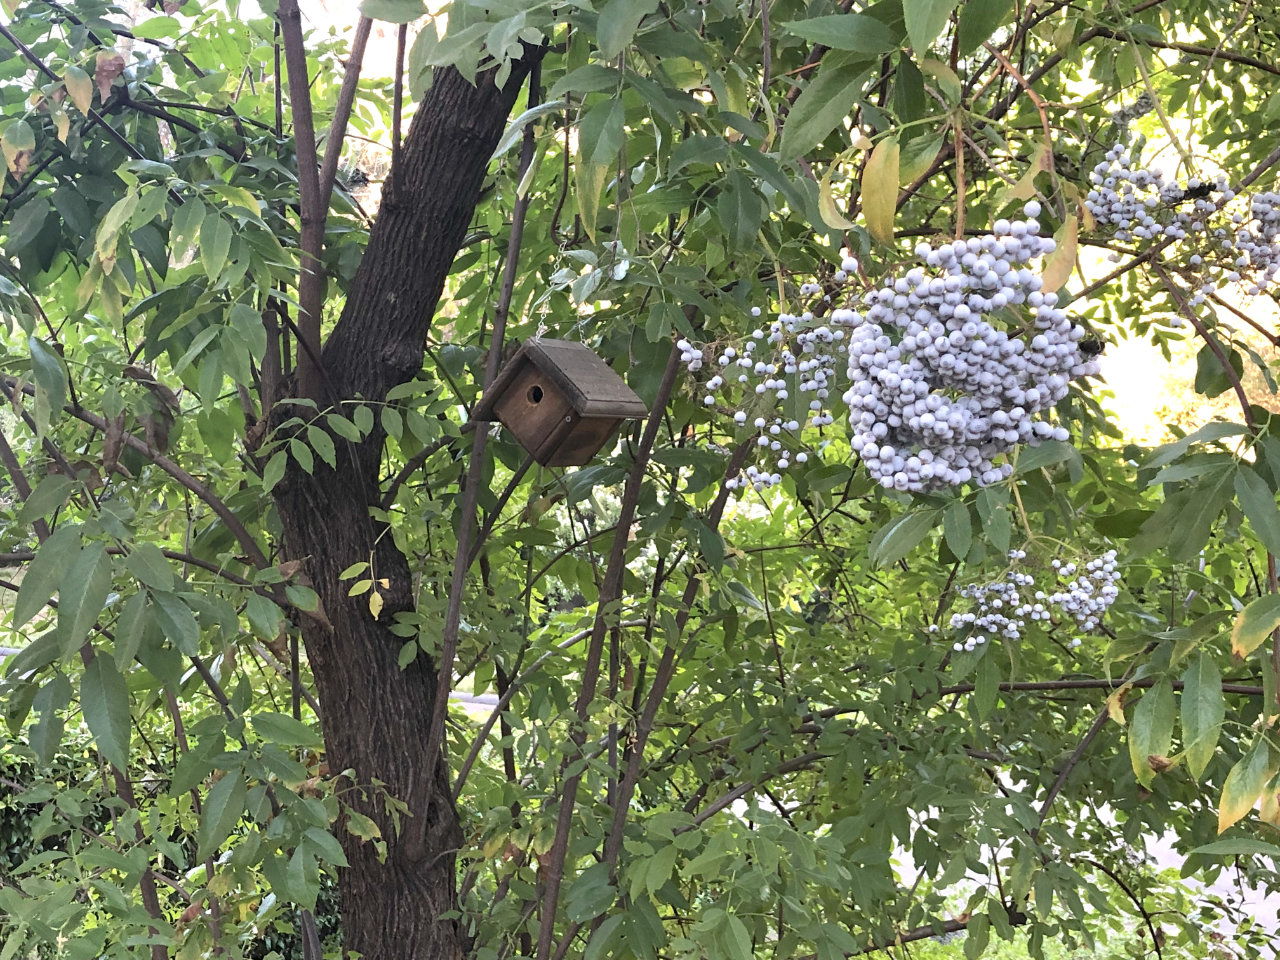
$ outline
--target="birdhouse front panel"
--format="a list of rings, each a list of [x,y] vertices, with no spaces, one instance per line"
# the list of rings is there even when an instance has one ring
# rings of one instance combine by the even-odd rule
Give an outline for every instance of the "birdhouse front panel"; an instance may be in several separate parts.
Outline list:
[[[513,433],[519,443],[545,465],[543,457],[549,454],[550,450],[543,451],[576,417],[568,398],[537,366],[526,362],[494,404],[494,414]]]
[[[588,463],[612,436],[621,421],[617,418],[583,417],[570,416],[563,424],[560,430],[550,438],[545,450],[535,452],[535,458],[545,466],[579,466]]]

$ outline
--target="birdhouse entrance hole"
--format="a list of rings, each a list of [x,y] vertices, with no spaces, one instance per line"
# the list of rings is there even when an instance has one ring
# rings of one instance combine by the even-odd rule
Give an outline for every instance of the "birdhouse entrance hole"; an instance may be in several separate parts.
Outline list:
[[[543,391],[541,386],[535,384],[528,390],[527,397],[530,403],[536,404],[541,402],[543,398]]]

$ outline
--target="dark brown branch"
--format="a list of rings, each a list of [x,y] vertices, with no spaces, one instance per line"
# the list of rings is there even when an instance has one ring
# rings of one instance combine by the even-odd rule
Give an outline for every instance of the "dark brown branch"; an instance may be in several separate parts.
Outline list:
[[[617,616],[616,606],[622,594],[628,538],[641,492],[645,473],[680,367],[680,350],[673,345],[623,493],[620,512],[602,586],[597,601],[597,611],[582,672],[575,712],[579,720],[571,735],[576,749],[565,751],[564,766],[572,762],[586,740],[583,728],[599,679],[604,640],[612,618]],[[581,772],[563,779],[555,837],[543,867],[542,909],[536,953],[538,960],[551,958],[561,881],[563,877]],[[686,307],[686,315],[692,315],[695,309]]]
[[[372,25],[371,18],[362,16],[357,24],[325,146],[325,151],[319,177],[319,212],[322,218],[321,229],[322,234],[335,181],[346,129],[353,106],[367,43]]]
[[[0,463],[5,467],[18,494],[19,499],[24,502],[30,497],[32,490],[30,483],[4,433],[0,429]],[[37,518],[33,525],[38,539],[42,542],[50,536],[50,530],[44,518]]]
[[[1153,40],[1144,35],[1142,39],[1133,38],[1122,32],[1101,25],[1092,29],[1095,36],[1127,42],[1131,40],[1142,46],[1155,49],[1168,49],[1213,60],[1222,60],[1247,66],[1280,77],[1280,67],[1273,63],[1269,63],[1249,56],[1224,49],[1207,47],[1189,43]]]
[[[300,349],[297,361],[299,394],[318,401],[322,398],[325,379],[316,362],[321,350],[321,331],[324,274],[321,260],[325,217],[325,209],[317,157],[315,131],[298,0],[280,0],[277,15],[283,41],[292,112],[299,184],[300,248],[300,272],[298,289]]]

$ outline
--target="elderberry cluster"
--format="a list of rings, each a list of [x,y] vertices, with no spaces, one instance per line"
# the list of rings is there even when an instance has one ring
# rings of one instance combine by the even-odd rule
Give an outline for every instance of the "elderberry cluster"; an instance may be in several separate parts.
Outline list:
[[[1192,178],[1184,185],[1169,182],[1157,171],[1135,166],[1125,148],[1118,145],[1111,148],[1090,174],[1091,189],[1086,196],[1086,207],[1099,224],[1114,226],[1114,236],[1120,240],[1152,240],[1164,237],[1179,241],[1191,234],[1205,232],[1207,220],[1236,196],[1223,177],[1211,182]]]
[[[718,371],[703,383],[705,406],[726,405],[737,427],[757,430],[758,461],[727,481],[728,488],[762,490],[777,484],[792,463],[805,464],[813,452],[801,437],[804,426],[822,428],[835,422],[828,402],[842,371],[848,327],[857,321],[851,311],[835,310],[825,320],[807,309],[799,314],[781,313],[765,327],[758,327],[740,348],[725,345],[713,359]],[[678,341],[682,361],[693,374],[702,368],[704,351],[686,340]],[[831,280],[836,290],[858,269],[857,261],[846,256]],[[817,283],[805,283],[799,288],[802,298],[819,298],[824,307],[831,299]],[[759,307],[752,307],[753,319],[763,315]]]
[[[1112,147],[1090,173],[1091,187],[1084,203],[1100,226],[1112,228],[1116,240],[1183,241],[1200,236],[1204,239],[1184,257],[1187,273],[1201,276],[1190,300],[1192,306],[1200,305],[1222,280],[1230,283],[1245,282],[1248,294],[1259,295],[1276,282],[1280,269],[1280,193],[1264,192],[1251,196],[1247,213],[1238,210],[1225,217],[1227,208],[1238,197],[1222,176],[1211,181],[1194,177],[1181,184],[1168,180],[1161,172],[1141,166],[1120,143]]]
[[[885,488],[919,491],[971,482],[987,486],[1011,475],[1011,463],[995,461],[1018,446],[1068,438],[1067,430],[1040,416],[1065,397],[1070,379],[1097,373],[1097,362],[1083,358],[1078,345],[1085,332],[1057,306],[1057,293],[1041,291],[1041,277],[1027,264],[1054,249],[1053,239],[1039,236],[1040,205],[1033,201],[1025,206],[1026,220],[997,220],[992,234],[933,247],[923,243],[915,250],[919,265],[864,296],[865,316],[852,333],[848,347],[850,387],[845,395],[853,431],[850,445]],[[1022,330],[1028,313],[1032,330]]]
[[[757,430],[758,461],[728,481],[729,488],[762,490],[781,481],[783,470],[810,457],[802,430],[832,425],[831,397],[842,397],[849,409],[852,449],[884,488],[921,492],[973,482],[984,486],[1011,476],[1013,466],[1003,459],[1018,446],[1068,438],[1067,430],[1049,421],[1046,413],[1066,395],[1070,379],[1097,373],[1097,364],[1080,353],[1085,332],[1059,307],[1056,293],[1046,292],[1031,262],[1053,251],[1054,240],[1040,236],[1040,204],[1027,203],[1024,220],[997,220],[990,235],[915,248],[918,265],[826,314],[835,296],[858,272],[858,261],[846,256],[826,288],[812,282],[800,286],[801,297],[814,298],[814,310],[780,314],[766,328],[758,328],[741,347],[727,346],[708,354],[685,339],[678,342],[681,358],[692,374],[714,361],[719,370],[705,381],[704,405],[723,405],[738,427]]]
[[[967,631],[967,635],[953,644],[955,651],[971,651],[995,638],[1020,639],[1029,623],[1051,624],[1057,616],[1069,618],[1082,633],[1095,630],[1119,593],[1116,551],[1111,550],[1087,563],[1079,576],[1077,563],[1054,560],[1050,563],[1059,581],[1053,592],[1037,589],[1034,575],[1015,569],[1008,570],[1003,579],[981,584],[970,584],[961,589],[960,596],[972,602],[972,609],[951,615],[949,626],[954,631]],[[1008,555],[1011,562],[1025,560],[1026,551],[1014,550]],[[1077,636],[1069,643],[1073,648],[1082,642]]]

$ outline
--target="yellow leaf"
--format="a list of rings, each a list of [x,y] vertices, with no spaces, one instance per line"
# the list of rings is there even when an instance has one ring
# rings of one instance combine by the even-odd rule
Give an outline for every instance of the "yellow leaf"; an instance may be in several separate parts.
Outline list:
[[[1232,630],[1231,645],[1233,654],[1241,658],[1246,657],[1261,645],[1274,630],[1280,627],[1280,595],[1268,594],[1249,603],[1238,615]]]
[[[846,230],[852,228],[856,225],[847,219],[840,210],[835,201],[831,179],[837,164],[832,162],[821,179],[819,186],[819,200],[818,205],[821,218],[826,225],[834,229]]]
[[[610,169],[603,165],[586,163],[575,159],[574,168],[574,176],[579,215],[583,226],[589,237],[594,241],[599,211],[600,198]]]
[[[926,58],[919,63],[921,71],[935,80],[939,90],[950,105],[957,105],[961,99],[962,87],[960,79],[950,67],[936,59]]]
[[[1248,814],[1259,799],[1268,777],[1269,749],[1265,739],[1260,739],[1250,749],[1232,768],[1225,780],[1220,803],[1218,829],[1220,834]]]
[[[1035,194],[1034,181],[1037,175],[1053,169],[1052,151],[1047,143],[1039,143],[1033,153],[1028,168],[1021,178],[1012,186],[1001,191],[995,204],[995,209],[999,209],[1016,200],[1030,200]]]
[[[59,109],[53,112],[52,116],[58,140],[63,143],[67,143],[67,138],[69,134],[70,121],[66,111]]]
[[[1044,292],[1056,292],[1068,281],[1074,268],[1077,254],[1078,228],[1078,220],[1074,214],[1069,216],[1055,234],[1056,247],[1045,259],[1042,277],[1042,288]]]
[[[368,603],[370,612],[375,620],[379,617],[381,611],[384,605],[384,601],[380,593],[375,590],[370,593]]]
[[[1111,719],[1121,726],[1126,726],[1126,721],[1124,710],[1124,700],[1127,693],[1132,687],[1132,683],[1125,683],[1114,691],[1108,698],[1106,704],[1108,713]]]
[[[882,244],[891,245],[893,241],[893,223],[896,211],[899,179],[899,145],[896,138],[888,137],[875,146],[865,166],[861,184],[861,204],[868,231],[873,238]]]
[[[1260,808],[1260,819],[1275,826],[1280,827],[1280,782],[1273,779],[1269,785],[1263,791]]]
[[[64,79],[65,86],[74,104],[83,115],[88,116],[92,105],[93,93],[93,83],[88,74],[80,67],[72,65],[68,67]]]

